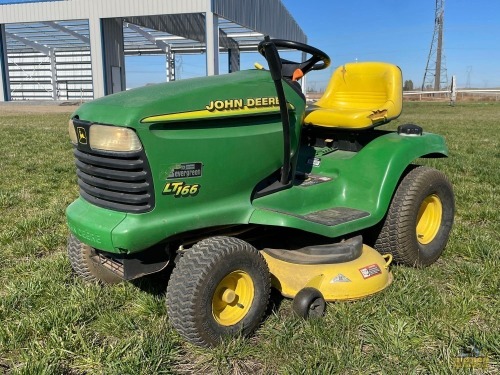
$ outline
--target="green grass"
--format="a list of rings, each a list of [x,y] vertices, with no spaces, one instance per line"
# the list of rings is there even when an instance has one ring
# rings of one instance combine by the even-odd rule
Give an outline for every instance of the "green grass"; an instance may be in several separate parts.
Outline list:
[[[64,209],[78,194],[72,154],[67,137],[67,114],[33,114],[6,112],[0,116],[0,374],[153,374],[168,373],[273,374],[341,374],[466,373],[500,373],[500,217],[499,212],[500,198],[500,103],[459,103],[453,108],[443,103],[405,103],[405,113],[390,127],[409,122],[419,123],[425,130],[444,134],[450,149],[450,158],[422,161],[445,172],[454,184],[457,206],[455,225],[445,253],[434,266],[421,270],[398,266],[393,267],[395,282],[382,293],[357,302],[330,304],[323,320],[303,322],[292,317],[290,300],[283,300],[279,308],[272,312],[254,336],[248,339],[233,339],[214,349],[200,349],[182,341],[169,324],[162,291],[167,280],[157,277],[158,288],[151,288],[151,280],[103,287],[82,282],[72,272],[65,254],[67,231]],[[490,361],[486,370],[455,369],[453,360],[462,350],[475,345]]]

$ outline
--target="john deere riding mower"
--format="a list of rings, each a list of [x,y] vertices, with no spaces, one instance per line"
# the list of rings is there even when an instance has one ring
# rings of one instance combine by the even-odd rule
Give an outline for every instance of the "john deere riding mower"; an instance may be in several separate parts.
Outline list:
[[[396,132],[377,128],[400,116],[402,105],[401,71],[394,65],[372,62],[341,65],[334,73],[322,99],[308,108],[298,80],[309,71],[328,68],[331,59],[323,52],[306,44],[266,38],[258,48],[269,64],[269,70],[259,69],[161,84],[119,93],[82,105],[72,116],[68,128],[74,147],[80,197],[66,209],[70,234],[68,249],[71,265],[82,278],[107,283],[130,280],[174,266],[167,288],[167,308],[170,322],[184,338],[198,345],[214,345],[226,336],[251,334],[259,325],[267,306],[271,285],[293,301],[294,311],[301,317],[322,316],[327,301],[363,298],[386,288],[393,280],[388,268],[392,259],[408,266],[423,267],[435,262],[446,246],[454,215],[454,199],[451,185],[440,171],[412,164],[418,158],[447,157],[447,148],[441,136],[424,132],[418,125],[401,125]],[[280,59],[278,49],[294,49],[312,55],[303,63]],[[363,244],[362,234],[373,237],[373,248]]]

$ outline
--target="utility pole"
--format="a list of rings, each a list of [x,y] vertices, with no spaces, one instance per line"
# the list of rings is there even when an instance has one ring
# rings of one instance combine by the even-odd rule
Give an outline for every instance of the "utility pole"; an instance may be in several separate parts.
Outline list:
[[[467,77],[466,84],[466,88],[469,89],[471,88],[471,78],[472,66],[467,66],[466,71]]]
[[[433,87],[435,91],[439,91],[443,87],[448,87],[448,82],[445,58],[443,51],[443,38],[444,16],[444,10],[445,0],[436,0],[435,17],[435,23],[432,41],[422,85],[422,90],[424,90],[428,87]]]

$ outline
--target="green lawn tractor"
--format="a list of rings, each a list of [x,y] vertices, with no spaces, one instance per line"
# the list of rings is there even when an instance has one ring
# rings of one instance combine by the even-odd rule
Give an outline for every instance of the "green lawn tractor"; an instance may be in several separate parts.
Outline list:
[[[71,233],[68,246],[69,259],[75,272],[86,280],[113,283],[171,269],[166,295],[169,321],[183,337],[193,343],[206,346],[216,345],[225,336],[250,335],[259,325],[267,308],[271,286],[293,300],[293,309],[300,317],[319,317],[325,312],[325,301],[350,300],[367,296],[386,288],[393,280],[388,268],[391,261],[420,268],[436,262],[447,242],[454,216],[454,198],[451,185],[442,172],[413,164],[416,159],[447,157],[447,148],[441,136],[424,132],[414,124],[401,125],[396,132],[377,128],[400,115],[402,107],[401,69],[391,64],[375,62],[344,64],[335,71],[321,100],[308,107],[298,81],[308,71],[328,68],[331,59],[323,52],[306,44],[267,38],[258,46],[269,67],[221,75],[160,84],[111,95],[83,105],[70,117],[69,132],[74,148],[80,197],[67,208],[67,221]],[[306,52],[312,57],[301,63],[280,59],[280,48]]]

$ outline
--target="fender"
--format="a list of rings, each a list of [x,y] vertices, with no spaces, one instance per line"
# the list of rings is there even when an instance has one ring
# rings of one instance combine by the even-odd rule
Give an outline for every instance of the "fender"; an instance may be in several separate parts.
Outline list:
[[[402,176],[412,162],[421,157],[446,157],[448,153],[444,138],[439,135],[428,133],[418,136],[410,136],[400,135],[395,132],[390,132],[373,140],[357,153],[342,151],[337,151],[322,157],[320,166],[313,169],[311,173],[332,178],[331,181],[304,188],[299,185],[287,190],[254,200],[252,205],[256,208],[249,223],[292,227],[331,237],[337,237],[374,226],[385,216],[393,195]],[[363,211],[367,213],[361,217],[330,226],[305,220],[303,216],[316,212],[334,208],[345,208]]]
[[[371,142],[358,153],[352,160],[352,165],[346,165],[351,171],[345,170],[341,173],[345,178],[347,192],[351,189],[352,199],[364,199],[370,205],[366,208],[375,224],[383,218],[389,206],[398,184],[405,171],[417,158],[439,158],[448,156],[448,150],[444,138],[438,134],[426,133],[420,136],[410,136],[400,135],[394,132],[380,137]],[[347,199],[344,204],[348,203]]]

